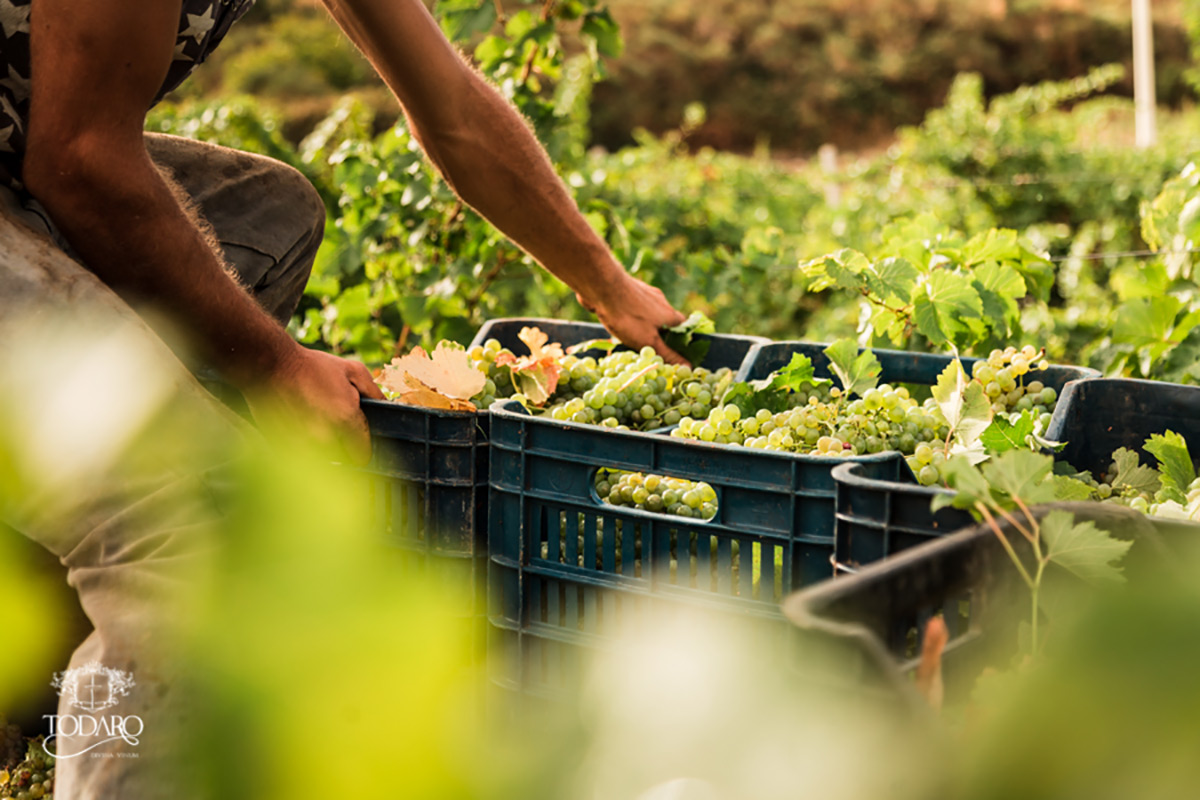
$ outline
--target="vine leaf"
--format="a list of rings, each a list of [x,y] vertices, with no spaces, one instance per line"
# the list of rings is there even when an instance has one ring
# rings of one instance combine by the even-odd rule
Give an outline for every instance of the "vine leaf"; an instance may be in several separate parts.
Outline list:
[[[475,410],[469,399],[483,389],[487,377],[472,365],[465,350],[451,343],[441,342],[430,356],[419,346],[407,355],[395,359],[383,369],[379,382],[382,389],[404,403],[435,408],[459,410]]]
[[[1072,476],[1055,474],[1053,478],[1054,495],[1056,500],[1063,501],[1085,501],[1093,498],[1093,491],[1091,486]]]
[[[810,358],[800,353],[794,353],[789,363],[775,372],[769,384],[769,388],[794,392],[799,391],[802,387],[809,385],[813,387],[832,383],[829,379],[814,378],[814,368]]]
[[[1149,467],[1140,464],[1140,460],[1137,452],[1124,448],[1120,448],[1112,454],[1115,475],[1110,476],[1110,484],[1115,491],[1120,487],[1130,487],[1140,494],[1153,496],[1161,486],[1161,481],[1156,471]]]
[[[607,339],[595,339],[583,341],[571,346],[566,349],[566,353],[571,355],[592,350],[599,350],[609,354],[620,344],[614,339],[609,338]]]
[[[585,16],[581,28],[581,35],[594,41],[597,53],[606,57],[615,58],[620,56],[624,48],[624,42],[620,32],[619,27],[608,9],[600,11],[590,11]]]
[[[1018,319],[1019,311],[1017,300],[1026,295],[1026,285],[1019,273],[1009,265],[989,262],[978,266],[972,273],[972,284],[980,296],[983,310],[988,317],[1003,321],[1005,333],[1011,333]]]
[[[972,331],[971,320],[977,323],[983,314],[982,302],[978,293],[967,276],[944,269],[936,269],[930,273],[924,285],[917,290],[914,299],[914,322],[918,331],[935,345],[944,345],[957,342],[962,334]]]
[[[712,341],[704,335],[715,333],[715,323],[700,311],[692,313],[686,320],[678,325],[666,329],[663,338],[667,345],[693,364],[701,364],[707,355]]]
[[[526,395],[531,403],[538,406],[543,405],[555,391],[561,371],[560,360],[564,355],[560,344],[548,344],[548,334],[535,327],[522,327],[517,337],[530,349],[530,355],[517,357],[509,353],[501,353],[496,360],[497,366],[509,366],[514,387],[520,392]]]
[[[1046,558],[1071,572],[1088,583],[1125,583],[1125,577],[1114,562],[1121,560],[1131,547],[1132,542],[1115,539],[1108,533],[1097,528],[1093,521],[1076,522],[1073,515],[1067,511],[1056,510],[1047,514],[1040,522],[1041,537],[1047,546]]]
[[[1020,449],[1014,449],[1001,454],[984,464],[981,469],[984,478],[991,487],[1013,498],[1019,498],[1026,506],[1055,500],[1053,482],[1045,480],[1053,471],[1053,457]]]
[[[934,512],[949,505],[961,509],[973,509],[978,503],[993,508],[995,503],[990,486],[978,468],[965,457],[952,457],[942,464],[941,473],[949,487],[955,490],[954,495],[939,494],[935,496],[931,504],[931,508]]]
[[[987,457],[980,445],[982,435],[992,423],[992,407],[981,384],[968,378],[959,359],[955,359],[942,371],[932,391],[933,397],[950,428],[950,433],[962,453],[978,462]]]
[[[1161,489],[1165,494],[1164,498],[1183,503],[1187,500],[1186,493],[1190,484],[1196,479],[1196,473],[1184,437],[1168,429],[1164,434],[1154,434],[1145,442],[1144,449],[1158,459]]]
[[[842,339],[833,343],[823,351],[830,361],[830,368],[842,383],[843,388],[847,393],[861,395],[868,390],[877,386],[882,367],[877,358],[869,349],[865,349],[860,353],[857,345],[850,339]]]
[[[980,438],[985,448],[992,454],[998,454],[1009,450],[1029,447],[1028,440],[1034,434],[1036,421],[1032,411],[1026,410],[1013,422],[1001,415],[996,416]]]
[[[831,254],[803,262],[799,266],[800,272],[810,280],[809,291],[818,292],[834,286],[847,289],[858,290],[864,283],[858,276],[869,266],[869,260],[860,252],[850,249],[841,249]]]
[[[907,305],[911,297],[921,273],[908,260],[898,257],[888,257],[869,267],[864,276],[871,291],[881,301],[896,300]]]

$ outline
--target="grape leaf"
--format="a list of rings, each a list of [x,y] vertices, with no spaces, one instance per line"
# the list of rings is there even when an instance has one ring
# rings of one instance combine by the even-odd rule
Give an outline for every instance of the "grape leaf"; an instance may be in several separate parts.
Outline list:
[[[978,266],[972,273],[972,284],[980,296],[984,313],[990,318],[1003,321],[1005,334],[1010,333],[1018,319],[1019,309],[1016,301],[1026,295],[1026,284],[1017,271],[1008,265],[989,262]]]
[[[1162,491],[1167,493],[1163,498],[1182,503],[1187,501],[1186,494],[1188,487],[1196,477],[1195,469],[1189,453],[1186,440],[1180,435],[1168,429],[1163,435],[1153,434],[1144,444],[1145,450],[1157,458],[1159,465],[1159,474]]]
[[[1161,485],[1157,472],[1151,468],[1140,464],[1140,458],[1136,452],[1125,448],[1121,448],[1113,453],[1112,458],[1115,465],[1115,475],[1109,475],[1109,482],[1115,491],[1119,488],[1130,487],[1139,493],[1152,496],[1157,492]]]
[[[1033,435],[1036,421],[1032,411],[1026,410],[1021,413],[1014,423],[1002,415],[996,416],[980,438],[983,444],[990,453],[997,454],[1010,450],[1029,447],[1028,438]]]
[[[877,386],[882,367],[876,357],[869,349],[865,349],[860,353],[857,345],[850,339],[842,339],[833,343],[823,351],[830,361],[830,368],[841,382],[845,391],[851,394],[861,395],[868,390]]]
[[[1090,521],[1076,522],[1073,515],[1067,511],[1055,510],[1043,517],[1040,523],[1041,538],[1047,545],[1046,557],[1089,583],[1124,582],[1125,578],[1120,569],[1112,563],[1123,558],[1133,543],[1116,539]]]
[[[973,266],[988,262],[1011,261],[1021,258],[1022,249],[1018,241],[1017,232],[1012,229],[997,229],[993,228],[972,237],[961,249],[962,257],[965,266]]]
[[[442,0],[438,5],[437,11],[441,26],[447,38],[453,41],[465,40],[474,34],[488,31],[497,20],[497,12],[493,2],[474,0],[458,0],[458,2],[449,2]]]
[[[1052,474],[1053,462],[1051,456],[1020,449],[1015,449],[999,454],[981,467],[981,471],[988,484],[994,489],[1014,498],[1019,498],[1026,506],[1054,500],[1054,483],[1045,479]]]
[[[548,344],[548,334],[535,327],[523,327],[517,336],[530,350],[529,355],[518,357],[510,353],[502,352],[495,360],[496,366],[508,366],[514,386],[518,391],[526,396],[533,405],[542,406],[556,390],[561,371],[560,360],[564,355],[560,344]]]
[[[598,350],[609,353],[616,348],[619,344],[615,339],[593,339],[580,342],[567,348],[566,353],[571,355],[592,350]]]
[[[796,392],[806,385],[817,386],[832,383],[829,379],[814,378],[814,368],[810,358],[800,353],[793,353],[789,363],[775,372],[772,377],[769,384],[770,388]]]
[[[1139,347],[1168,342],[1173,331],[1175,317],[1184,305],[1181,301],[1170,295],[1132,299],[1120,305],[1117,311],[1112,333],[1113,341]]]
[[[692,313],[685,321],[676,326],[665,329],[663,336],[664,342],[672,349],[694,365],[702,363],[707,355],[712,341],[704,336],[696,337],[697,334],[715,334],[715,325],[712,320],[699,311]]]
[[[932,391],[933,397],[950,428],[951,435],[960,446],[970,450],[992,422],[992,408],[981,384],[968,378],[959,359],[955,359],[942,371]]]
[[[580,32],[582,36],[592,38],[595,42],[597,53],[606,57],[615,58],[620,56],[624,48],[624,43],[619,27],[608,9],[600,11],[591,11],[586,14]]]
[[[810,278],[809,291],[818,292],[836,286],[853,289],[862,285],[862,281],[858,279],[858,274],[869,265],[869,260],[860,252],[849,249],[843,249],[828,255],[802,262],[799,266],[800,272],[806,277]]]
[[[383,369],[379,382],[382,389],[401,398],[407,393],[413,393],[413,404],[424,405],[434,402],[424,392],[431,392],[450,400],[467,400],[482,390],[486,382],[486,376],[472,365],[466,351],[459,346],[441,341],[430,356],[419,346],[407,355],[395,359]],[[439,405],[430,406],[441,408],[449,406]]]
[[[1085,501],[1093,498],[1093,490],[1091,486],[1081,480],[1071,476],[1055,474],[1052,478],[1055,499],[1059,501]]]
[[[935,512],[946,506],[951,506],[961,509],[973,509],[978,502],[990,507],[995,505],[990,486],[979,469],[967,459],[963,457],[952,457],[943,463],[940,470],[948,486],[956,492],[952,495],[938,494],[931,503],[931,509]]]
[[[764,381],[733,383],[720,400],[724,404],[732,404],[738,407],[743,416],[752,416],[759,408],[765,408],[775,413],[787,410],[789,403],[787,391],[771,388],[769,379]]]
[[[870,266],[864,277],[870,290],[881,300],[896,299],[904,303],[908,303],[921,273],[909,262],[902,258],[890,257]]]
[[[983,314],[981,298],[968,277],[945,269],[931,271],[925,284],[914,295],[914,324],[919,332],[936,345],[942,345],[959,342],[962,334],[973,330],[966,320],[978,320]]]

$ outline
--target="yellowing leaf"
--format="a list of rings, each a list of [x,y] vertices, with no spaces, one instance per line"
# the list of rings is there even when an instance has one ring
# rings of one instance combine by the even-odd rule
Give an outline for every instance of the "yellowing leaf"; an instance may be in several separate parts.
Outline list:
[[[437,409],[461,411],[476,411],[474,404],[469,401],[452,398],[435,391],[410,375],[405,375],[405,383],[408,388],[397,396],[397,401],[405,404]]]
[[[448,399],[464,401],[479,393],[486,383],[486,376],[476,368],[472,366],[465,350],[443,342],[435,348],[432,356],[428,356],[422,348],[417,347],[407,355],[393,360],[391,364],[385,366],[380,381],[380,387],[394,395],[403,395],[408,392],[426,390],[442,395]],[[413,380],[419,384],[419,388],[414,389]]]
[[[564,355],[560,343],[548,344],[548,335],[536,327],[524,327],[517,336],[530,350],[530,355],[517,357],[509,353],[502,353],[494,362],[499,366],[509,366],[514,384],[534,405],[540,406],[545,403],[556,389],[561,369],[559,361]]]
[[[561,345],[557,343],[547,345],[549,335],[535,327],[523,327],[518,334],[518,339],[524,343],[530,350],[529,358],[533,361],[540,361],[548,358],[557,360],[564,356]]]

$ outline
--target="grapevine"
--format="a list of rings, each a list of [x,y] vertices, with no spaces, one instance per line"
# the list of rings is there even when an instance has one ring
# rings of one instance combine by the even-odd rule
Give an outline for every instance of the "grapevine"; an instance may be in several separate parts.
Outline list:
[[[55,778],[55,759],[44,752],[41,736],[25,740],[16,724],[8,724],[4,715],[0,713],[0,798],[7,800],[42,800],[53,797]]]

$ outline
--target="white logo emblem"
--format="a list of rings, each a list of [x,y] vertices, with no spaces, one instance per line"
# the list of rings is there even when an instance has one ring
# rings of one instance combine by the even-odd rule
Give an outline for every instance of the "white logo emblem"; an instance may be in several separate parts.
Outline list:
[[[64,672],[55,674],[51,685],[58,690],[59,695],[66,698],[72,705],[86,712],[98,712],[113,707],[119,702],[119,698],[125,696],[135,684],[131,673],[107,667],[93,660],[80,667],[69,669]]]

